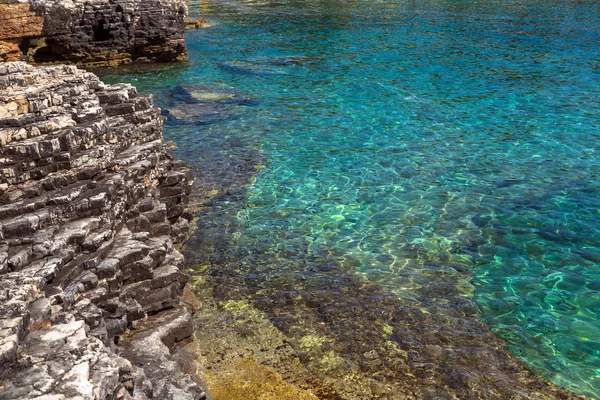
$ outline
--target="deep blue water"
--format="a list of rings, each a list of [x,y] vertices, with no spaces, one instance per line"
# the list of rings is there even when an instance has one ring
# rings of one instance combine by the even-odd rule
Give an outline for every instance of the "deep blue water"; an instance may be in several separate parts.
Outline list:
[[[172,110],[164,135],[178,144],[178,155],[189,161],[200,177],[210,177],[203,190],[218,196],[226,185],[231,194],[245,162],[252,165],[236,198],[221,198],[220,208],[237,224],[233,252],[250,265],[245,276],[259,287],[279,268],[302,263],[310,277],[311,264],[325,258],[335,261],[339,268],[402,299],[418,299],[431,280],[431,269],[467,271],[467,275],[447,274],[461,296],[475,300],[479,317],[536,373],[579,393],[600,399],[600,50],[600,3],[596,1],[467,1],[463,0],[395,1],[231,1],[190,4],[191,14],[200,12],[216,26],[188,33],[189,63],[157,72],[106,77],[110,80],[129,80],[141,90],[154,93],[157,106]]]

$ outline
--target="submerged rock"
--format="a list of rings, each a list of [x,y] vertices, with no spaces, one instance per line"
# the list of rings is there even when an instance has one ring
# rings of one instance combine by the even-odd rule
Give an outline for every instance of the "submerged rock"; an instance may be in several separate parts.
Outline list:
[[[198,124],[209,124],[237,117],[239,113],[236,108],[230,105],[205,103],[201,103],[199,104],[186,104],[174,107],[168,110],[168,115],[173,121]]]
[[[179,86],[173,89],[173,96],[180,101],[188,103],[219,103],[245,105],[255,105],[260,101],[252,97],[241,91],[225,85],[217,83],[207,83],[196,85],[185,85]]]
[[[186,19],[186,29],[200,29],[210,27],[214,25],[210,23],[203,19]]]
[[[287,73],[281,66],[275,65],[259,60],[236,60],[218,64],[218,66],[223,70],[232,73],[253,76],[265,76],[282,75]]]
[[[229,72],[247,75],[264,76],[287,74],[288,72],[285,67],[296,66],[302,66],[314,63],[320,60],[320,57],[306,56],[286,56],[284,57],[268,57],[250,60],[235,60],[220,64],[219,67],[224,70]]]
[[[167,110],[168,115],[172,121],[199,124],[208,124],[238,117],[241,113],[241,108],[237,106],[249,106],[257,104],[258,100],[240,91],[222,84],[214,83],[206,83],[208,84],[178,86],[172,90],[172,95],[175,100],[175,106]]]
[[[286,57],[282,57],[270,59],[265,62],[275,65],[283,66],[298,65],[302,65],[311,64],[317,62],[322,59],[318,57],[308,56],[288,56]]]

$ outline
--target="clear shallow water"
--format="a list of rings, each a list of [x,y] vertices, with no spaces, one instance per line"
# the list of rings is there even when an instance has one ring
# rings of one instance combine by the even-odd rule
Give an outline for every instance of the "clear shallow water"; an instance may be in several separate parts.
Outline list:
[[[212,107],[199,118],[169,118],[164,135],[177,143],[179,155],[189,161],[200,178],[200,194],[211,195],[195,244],[210,256],[199,258],[213,277],[215,289],[223,299],[251,298],[295,344],[296,350],[307,352],[306,364],[333,380],[346,376],[339,364],[351,364],[357,348],[322,344],[349,342],[352,336],[366,341],[360,332],[374,313],[387,307],[367,299],[376,295],[431,313],[433,325],[456,304],[475,302],[477,315],[536,373],[581,394],[600,399],[600,165],[599,158],[600,116],[600,5],[596,2],[504,1],[347,2],[307,1],[278,2],[240,1],[200,3],[201,10],[216,26],[188,33],[189,64],[156,72],[107,78],[131,81],[141,89],[156,94],[156,104],[164,108]],[[378,331],[399,331],[403,322],[378,315]],[[349,327],[323,313],[347,317],[352,307],[360,325]],[[308,311],[334,298],[327,312]],[[228,98],[232,90],[244,93],[251,101]],[[375,363],[364,368],[370,372],[393,367]],[[323,367],[324,354],[332,353],[334,366]],[[460,319],[474,315],[462,305]],[[395,357],[380,348],[376,350],[389,361]]]

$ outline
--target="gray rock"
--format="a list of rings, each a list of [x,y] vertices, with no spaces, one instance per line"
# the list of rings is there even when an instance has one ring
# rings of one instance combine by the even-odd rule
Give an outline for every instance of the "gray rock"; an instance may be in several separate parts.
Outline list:
[[[162,121],[149,96],[139,96],[131,85],[104,85],[93,75],[73,67],[59,66],[35,68],[23,63],[0,64],[0,76],[7,78],[11,85],[0,87],[0,311],[0,399],[58,398],[121,399],[197,399],[202,390],[194,380],[180,371],[171,354],[179,345],[193,338],[191,319],[181,307],[179,297],[188,278],[182,270],[183,258],[173,245],[184,240],[190,220],[182,217],[192,185],[192,177],[185,164],[171,159],[172,144],[162,142]],[[88,7],[100,4],[94,1],[85,5],[66,3],[56,7]],[[131,348],[140,349],[140,354],[133,359]],[[123,348],[134,336],[136,344]],[[127,358],[119,357],[120,347]],[[158,348],[142,349],[155,344]]]
[[[193,339],[193,323],[190,314],[183,308],[178,308],[149,318],[137,327],[133,334],[121,342],[122,354],[139,368],[143,367],[146,376],[152,383],[152,398],[158,398],[167,400],[190,399],[194,400],[203,398],[205,394],[201,387],[190,376],[183,374],[177,364],[171,359],[171,353],[183,344]]]

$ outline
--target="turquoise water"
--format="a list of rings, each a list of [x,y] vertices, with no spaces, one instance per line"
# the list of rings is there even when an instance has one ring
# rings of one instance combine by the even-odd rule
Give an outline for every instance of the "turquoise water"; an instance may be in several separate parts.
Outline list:
[[[600,399],[600,93],[600,3],[593,1],[372,1],[231,1],[190,4],[191,14],[201,12],[215,27],[188,33],[189,63],[155,72],[108,76],[106,80],[126,80],[155,95],[156,105],[172,110],[164,135],[178,144],[178,155],[186,159],[197,173],[200,193],[213,196],[201,218],[196,244],[211,255],[204,261],[222,298],[251,298],[289,336],[302,325],[294,315],[316,321],[309,298],[294,306],[296,299],[313,292],[320,303],[331,297],[349,307],[341,298],[361,295],[342,289],[347,281],[366,283],[389,299],[425,309],[432,315],[444,315],[457,300],[475,303],[474,311],[460,314],[469,319],[475,313],[536,373],[576,392]],[[310,328],[336,341],[351,335],[341,327],[320,316],[328,328]],[[355,317],[381,309],[368,302],[369,294],[356,306]],[[350,350],[334,348],[335,353],[350,363]],[[393,331],[403,324],[390,318],[387,323]]]

